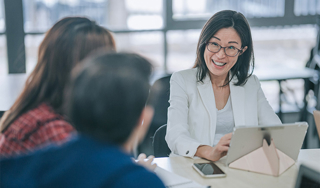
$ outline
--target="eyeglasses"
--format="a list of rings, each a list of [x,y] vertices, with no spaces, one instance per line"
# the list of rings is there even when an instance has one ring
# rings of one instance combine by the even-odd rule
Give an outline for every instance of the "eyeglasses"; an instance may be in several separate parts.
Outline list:
[[[240,53],[238,52],[242,52],[242,49],[239,49],[233,46],[222,47],[222,46],[215,42],[207,42],[206,45],[207,45],[207,49],[211,52],[215,53],[219,52],[221,48],[224,48],[224,51],[227,56],[234,57]]]

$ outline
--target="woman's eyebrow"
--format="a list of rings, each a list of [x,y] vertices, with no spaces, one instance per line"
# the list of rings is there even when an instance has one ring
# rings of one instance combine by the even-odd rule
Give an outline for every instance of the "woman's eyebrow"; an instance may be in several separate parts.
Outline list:
[[[238,44],[238,42],[234,41],[230,41],[227,43],[234,43]]]
[[[240,44],[238,42],[234,41],[230,41],[227,43],[233,43]],[[222,40],[217,37],[213,36],[212,38],[214,38],[220,41]]]
[[[214,38],[220,41],[222,41],[220,39],[214,36],[211,38]]]

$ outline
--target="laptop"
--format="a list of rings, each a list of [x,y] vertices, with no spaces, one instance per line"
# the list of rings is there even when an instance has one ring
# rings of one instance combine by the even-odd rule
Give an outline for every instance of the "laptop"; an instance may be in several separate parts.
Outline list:
[[[303,164],[301,164],[299,168],[299,170],[296,181],[295,188],[319,188],[320,186],[320,171],[310,167]]]
[[[314,110],[316,111],[313,111],[314,118],[316,125],[319,137],[320,139],[320,111]]]
[[[229,166],[230,163],[255,150],[261,147],[264,139],[270,144],[272,138],[275,145],[277,149],[278,149],[296,161],[298,157],[301,148],[307,131],[308,125],[306,122],[297,122],[297,123],[277,125],[267,126],[253,126],[235,127],[228,152],[226,160],[226,166]]]

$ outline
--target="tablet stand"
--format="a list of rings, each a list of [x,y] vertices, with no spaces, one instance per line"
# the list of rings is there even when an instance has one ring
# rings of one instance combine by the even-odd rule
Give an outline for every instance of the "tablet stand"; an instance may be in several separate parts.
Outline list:
[[[268,145],[266,140],[264,138],[263,142],[263,146],[255,150],[240,158],[229,164],[229,167],[237,169],[245,170],[269,175],[278,176],[281,174],[295,163],[295,161],[291,158],[276,148],[275,144],[274,143],[272,139],[270,145]]]

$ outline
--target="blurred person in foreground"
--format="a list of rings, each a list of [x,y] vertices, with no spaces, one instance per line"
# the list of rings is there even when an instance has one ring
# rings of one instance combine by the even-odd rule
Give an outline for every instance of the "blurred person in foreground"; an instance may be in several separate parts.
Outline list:
[[[74,138],[62,146],[47,148],[47,150],[39,151],[31,155],[3,160],[0,163],[2,173],[0,173],[1,187],[118,187],[150,187],[159,188],[164,186],[158,177],[153,173],[134,163],[129,154],[134,148],[136,144],[142,140],[148,128],[153,116],[153,108],[146,104],[149,91],[149,77],[151,73],[151,64],[145,59],[135,54],[113,53],[104,53],[88,58],[74,70],[70,85],[66,93],[67,113],[78,133]]]
[[[38,56],[38,61],[34,69],[28,78],[22,92],[11,108],[7,111],[1,119],[0,126],[0,157],[7,157],[27,153],[36,149],[42,148],[52,143],[60,144],[66,141],[74,131],[73,128],[63,115],[62,106],[64,102],[63,97],[65,86],[69,79],[71,70],[75,65],[89,54],[94,51],[102,48],[106,50],[115,51],[115,43],[112,34],[106,29],[96,24],[95,22],[83,17],[67,17],[59,21],[48,31],[39,47]]]
[[[250,28],[246,19],[241,13],[230,10],[225,10],[216,13],[205,24],[200,35],[197,48],[197,55],[193,69],[185,70],[174,73],[171,78],[170,85],[170,106],[168,109],[168,116],[166,140],[171,151],[175,154],[190,157],[198,156],[212,161],[216,161],[227,154],[234,126],[278,125],[282,123],[266,99],[260,85],[259,79],[252,73],[254,66],[254,56],[252,38]]]

